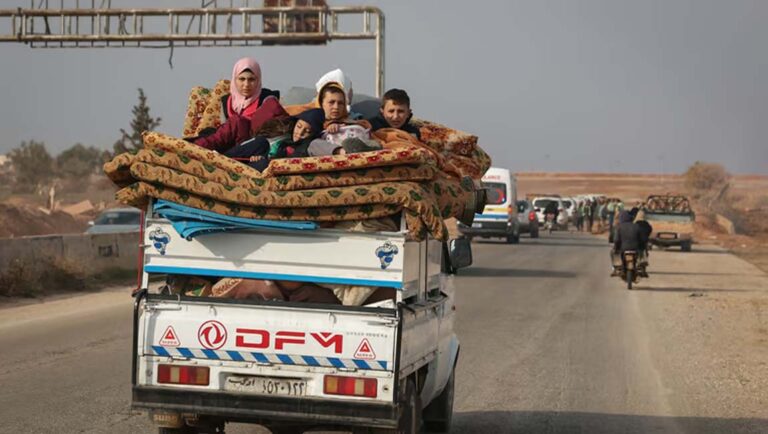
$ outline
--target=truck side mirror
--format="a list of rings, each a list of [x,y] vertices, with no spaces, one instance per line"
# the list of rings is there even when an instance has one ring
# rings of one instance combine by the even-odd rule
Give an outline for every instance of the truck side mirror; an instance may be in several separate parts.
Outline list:
[[[449,247],[449,258],[451,267],[455,269],[464,268],[472,265],[473,259],[471,249],[471,244],[469,240],[465,238],[459,238],[457,239],[450,240]]]

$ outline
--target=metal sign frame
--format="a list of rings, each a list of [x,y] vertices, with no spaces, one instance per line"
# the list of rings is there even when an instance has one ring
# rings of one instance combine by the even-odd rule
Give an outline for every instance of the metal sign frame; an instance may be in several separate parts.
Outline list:
[[[28,9],[0,9],[0,42],[24,43],[33,48],[105,48],[136,47],[155,48],[322,44],[337,40],[375,40],[375,80],[376,96],[381,98],[384,88],[384,38],[385,20],[383,12],[378,7],[360,6],[328,7],[309,6],[291,7],[213,7],[191,8],[111,8],[111,2],[103,2],[98,8],[93,0],[90,8],[64,8],[64,1],[60,0],[60,8],[54,9],[47,6]],[[307,18],[318,21],[317,32],[295,32],[290,29],[289,22]],[[363,27],[356,31],[342,31],[340,24],[344,17],[357,18]],[[265,19],[277,20],[277,31],[265,32],[262,25]]]

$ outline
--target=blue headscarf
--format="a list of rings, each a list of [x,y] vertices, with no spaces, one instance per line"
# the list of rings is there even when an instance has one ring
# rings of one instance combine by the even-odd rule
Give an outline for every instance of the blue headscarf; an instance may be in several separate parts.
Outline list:
[[[310,135],[307,139],[311,140],[319,137],[323,130],[323,125],[325,121],[325,115],[323,109],[312,109],[302,112],[293,118],[302,120],[306,122],[310,125],[312,131]]]
[[[619,215],[619,223],[631,223],[633,220],[632,215],[627,211],[622,211]]]

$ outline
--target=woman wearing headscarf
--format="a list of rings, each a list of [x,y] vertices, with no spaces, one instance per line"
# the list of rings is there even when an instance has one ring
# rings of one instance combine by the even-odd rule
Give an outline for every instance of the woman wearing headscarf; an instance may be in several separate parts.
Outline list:
[[[260,66],[257,61],[251,58],[242,58],[236,62],[233,68],[230,84],[230,94],[222,96],[222,105],[226,122],[217,128],[215,132],[207,136],[194,139],[194,143],[205,148],[224,153],[235,145],[251,138],[254,133],[267,121],[287,114],[279,102],[280,91],[275,91],[262,87],[262,74]]]
[[[312,109],[301,113],[292,118],[291,135],[274,141],[275,145],[272,152],[269,138],[262,136],[258,136],[230,149],[223,155],[240,160],[261,172],[268,166],[270,158],[286,158],[291,157],[298,158],[308,156],[307,150],[311,141],[317,138],[322,131],[325,118],[322,109]]]

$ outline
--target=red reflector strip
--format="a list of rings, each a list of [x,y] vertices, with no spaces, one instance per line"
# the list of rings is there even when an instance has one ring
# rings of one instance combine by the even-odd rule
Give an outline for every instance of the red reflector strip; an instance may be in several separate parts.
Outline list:
[[[334,395],[360,396],[373,398],[377,397],[377,379],[373,378],[366,378],[346,377],[326,375],[324,378],[324,393]]]
[[[209,368],[207,367],[159,364],[157,372],[157,382],[163,384],[180,384],[205,386],[209,385]]]

